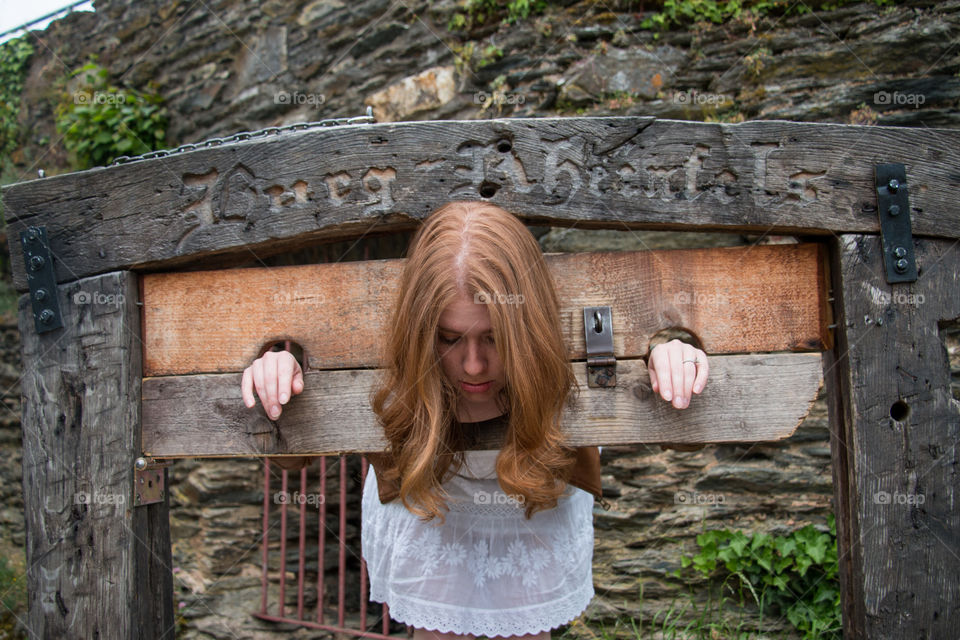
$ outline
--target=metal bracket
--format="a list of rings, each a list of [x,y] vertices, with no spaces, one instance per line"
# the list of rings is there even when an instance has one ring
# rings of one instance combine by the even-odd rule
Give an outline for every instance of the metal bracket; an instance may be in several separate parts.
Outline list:
[[[614,356],[612,317],[610,306],[601,307],[584,307],[583,312],[586,349],[587,353],[587,379],[589,387],[615,387],[617,382],[616,375],[616,360]]]
[[[62,318],[58,301],[56,280],[54,275],[52,259],[50,254],[45,227],[30,226],[27,230],[20,232],[20,237],[36,329],[37,333],[49,332],[63,327]]]
[[[918,276],[912,235],[907,184],[904,165],[897,163],[875,165],[875,181],[886,276],[887,283],[915,282]]]
[[[166,464],[155,464],[145,458],[138,458],[135,462],[134,484],[135,506],[144,506],[150,504],[163,502],[165,497],[165,470]]]

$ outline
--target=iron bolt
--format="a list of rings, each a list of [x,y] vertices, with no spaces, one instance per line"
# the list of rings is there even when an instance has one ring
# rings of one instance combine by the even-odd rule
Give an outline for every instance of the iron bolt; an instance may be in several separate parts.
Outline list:
[[[898,273],[902,273],[906,271],[908,266],[908,263],[906,259],[901,258],[895,263],[895,268]]]
[[[890,216],[895,216],[899,215],[900,211],[900,209],[898,205],[894,204],[889,207],[888,212]]]
[[[54,316],[53,312],[49,309],[45,309],[40,312],[39,319],[42,324],[48,324],[53,320]]]
[[[901,247],[897,246],[899,247],[895,247],[893,254],[898,258],[903,258],[905,257],[907,253],[905,248]]]
[[[898,180],[894,178],[892,178],[888,181],[887,186],[888,190],[892,193],[896,193],[899,190],[900,184]]]
[[[38,301],[43,301],[47,296],[47,291],[42,288],[38,288],[34,294],[34,299]]]
[[[135,469],[141,471],[145,470],[147,467],[147,460],[142,457],[138,457],[135,461]]]
[[[30,263],[32,271],[38,271],[44,267],[45,263],[45,259],[41,256],[37,255],[31,257]]]

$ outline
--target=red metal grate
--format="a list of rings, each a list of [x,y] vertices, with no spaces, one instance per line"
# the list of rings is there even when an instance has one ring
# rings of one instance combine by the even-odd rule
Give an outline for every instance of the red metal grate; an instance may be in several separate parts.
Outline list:
[[[398,637],[389,635],[389,614],[387,604],[381,604],[381,632],[369,631],[367,619],[367,573],[365,561],[361,558],[360,579],[359,627],[350,627],[345,624],[346,596],[347,550],[345,540],[347,524],[347,488],[348,482],[346,456],[340,455],[338,527],[335,536],[338,542],[338,585],[336,601],[336,623],[326,621],[324,577],[326,573],[324,565],[327,525],[326,475],[328,455],[320,458],[318,513],[317,607],[313,616],[308,616],[304,606],[304,591],[306,576],[305,554],[307,542],[307,519],[308,469],[300,470],[300,486],[298,495],[299,521],[297,583],[297,604],[295,614],[288,615],[285,609],[287,548],[287,518],[290,499],[281,500],[279,506],[280,528],[279,553],[279,594],[275,613],[271,613],[268,590],[270,545],[269,536],[271,516],[271,477],[269,460],[265,459],[262,531],[261,609],[252,614],[260,619],[328,630],[352,636],[385,639]],[[289,498],[289,472],[283,469],[281,479],[281,494]],[[361,458],[361,487],[369,470],[368,460]]]

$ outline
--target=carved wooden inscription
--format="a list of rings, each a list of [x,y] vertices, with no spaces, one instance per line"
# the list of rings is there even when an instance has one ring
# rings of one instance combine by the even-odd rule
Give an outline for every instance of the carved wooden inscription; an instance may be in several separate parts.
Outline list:
[[[915,233],[960,238],[960,220],[947,214],[960,178],[942,159],[960,145],[960,132],[775,122],[756,122],[728,125],[618,117],[606,118],[492,120],[479,122],[418,122],[326,128],[198,150],[174,156],[24,183],[7,188],[3,194],[13,242],[19,231],[40,218],[47,227],[60,281],[119,268],[164,269],[208,259],[246,261],[322,240],[411,228],[439,205],[452,199],[487,199],[531,221],[562,226],[625,228],[675,228],[825,234],[835,231],[878,232],[873,166],[879,159],[906,163]],[[20,251],[12,251],[17,289],[25,290]],[[874,155],[851,154],[852,147],[873,149]]]

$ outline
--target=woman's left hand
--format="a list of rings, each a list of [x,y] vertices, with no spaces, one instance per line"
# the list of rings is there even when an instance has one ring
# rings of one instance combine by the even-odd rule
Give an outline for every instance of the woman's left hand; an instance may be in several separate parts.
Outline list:
[[[706,355],[703,351],[678,339],[674,339],[667,343],[656,345],[651,352],[648,363],[648,367],[653,393],[659,393],[664,400],[671,402],[676,409],[688,408],[692,393],[700,394],[706,385],[709,373],[709,367]]]

